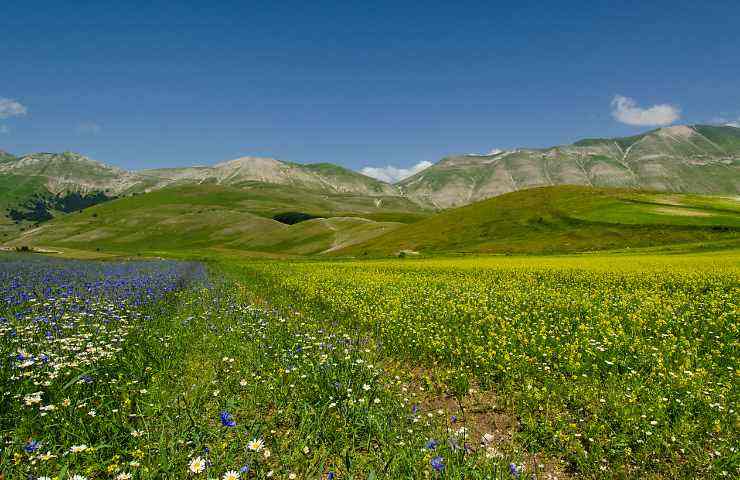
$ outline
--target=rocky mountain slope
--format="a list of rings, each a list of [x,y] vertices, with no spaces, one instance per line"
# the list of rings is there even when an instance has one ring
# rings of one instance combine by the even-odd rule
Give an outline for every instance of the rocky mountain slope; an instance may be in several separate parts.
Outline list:
[[[54,194],[73,191],[80,192],[101,191],[113,195],[152,190],[175,184],[191,184],[210,183],[233,186],[251,182],[257,182],[284,185],[292,185],[335,193],[352,193],[370,195],[399,195],[396,187],[345,168],[325,163],[303,165],[269,158],[253,157],[244,157],[207,167],[193,167],[146,170],[135,172],[112,167],[75,153],[36,153],[17,158],[4,152],[0,152],[0,175],[10,175],[43,178],[48,191]]]
[[[621,187],[676,192],[737,195],[740,190],[740,128],[695,125],[666,127],[632,137],[608,139],[585,139],[572,144],[541,149],[496,150],[484,155],[463,155],[448,157],[394,186],[339,166],[327,163],[301,164],[260,157],[244,157],[211,166],[155,169],[132,172],[109,166],[75,153],[38,153],[18,157],[0,151],[0,180],[15,183],[17,178],[33,179],[34,185],[44,185],[38,194],[51,194],[103,192],[109,196],[150,191],[170,186],[208,184],[237,187],[260,183],[297,187],[325,193],[366,195],[383,202],[383,198],[404,196],[422,206],[443,209],[467,204],[506,193],[538,186],[569,184],[603,187]]]
[[[676,192],[736,194],[740,191],[740,129],[732,127],[700,126],[666,127],[633,137],[609,139],[586,139],[573,144],[542,149],[521,149],[493,152],[488,155],[465,155],[449,157],[398,184],[404,195],[420,203],[442,208],[459,206],[510,192],[538,186],[569,184],[602,187],[621,187]]]
[[[336,193],[352,193],[368,195],[399,195],[396,187],[345,168],[328,163],[308,164],[304,165],[290,162],[284,162],[272,158],[254,157],[245,157],[220,163],[210,167],[195,167],[145,170],[139,174],[160,179],[158,186],[188,183],[211,183],[236,186],[249,182],[258,182],[283,185],[290,185]]]

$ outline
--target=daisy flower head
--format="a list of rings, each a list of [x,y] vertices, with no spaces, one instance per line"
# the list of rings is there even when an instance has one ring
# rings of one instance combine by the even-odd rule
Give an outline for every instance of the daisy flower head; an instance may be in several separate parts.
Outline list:
[[[73,453],[80,453],[86,451],[88,448],[88,446],[84,444],[80,445],[74,445],[70,448],[70,452]]]
[[[223,475],[222,480],[238,480],[240,476],[240,473],[232,470],[233,471],[228,471]]]
[[[247,446],[248,450],[256,452],[258,452],[262,450],[264,446],[264,441],[261,439],[254,439],[249,442],[248,442]]]
[[[122,472],[117,475],[116,474],[115,480],[130,480],[132,479],[132,475],[126,472]]]
[[[194,474],[198,474],[204,471],[206,467],[206,461],[202,457],[198,456],[191,460],[189,467],[189,471]]]

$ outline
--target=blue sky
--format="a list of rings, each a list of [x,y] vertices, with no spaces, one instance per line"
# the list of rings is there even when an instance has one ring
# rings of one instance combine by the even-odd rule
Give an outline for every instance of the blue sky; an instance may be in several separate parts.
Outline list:
[[[246,155],[267,155],[303,163],[326,161],[357,169],[368,166],[410,168],[422,161],[435,161],[447,154],[568,143],[581,137],[629,135],[663,123],[731,122],[740,119],[740,1],[545,2],[541,1],[498,6],[495,2],[189,2],[199,6],[168,2],[14,2],[2,6],[0,56],[0,148],[14,153],[71,150],[129,169],[213,163]]]

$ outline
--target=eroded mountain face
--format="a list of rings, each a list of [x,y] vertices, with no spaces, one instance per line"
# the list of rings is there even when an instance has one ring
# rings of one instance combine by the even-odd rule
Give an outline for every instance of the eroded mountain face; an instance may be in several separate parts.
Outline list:
[[[212,183],[237,186],[247,182],[256,182],[291,185],[337,193],[355,193],[369,195],[398,195],[398,190],[393,186],[341,167],[328,164],[303,165],[284,162],[271,158],[245,157],[217,164],[211,167],[194,167],[146,170],[134,172],[112,167],[72,152],[60,153],[38,153],[16,158],[8,154],[0,156],[0,174],[43,178],[46,187],[50,193],[101,191],[114,195],[154,190],[175,184]]]
[[[671,126],[632,137],[609,139],[586,139],[573,144],[543,149],[522,149],[489,152],[483,155],[463,155],[448,157],[394,186],[339,166],[327,163],[305,165],[261,157],[244,157],[210,166],[127,171],[106,165],[75,153],[41,153],[15,157],[0,150],[0,175],[39,179],[51,194],[103,192],[112,196],[156,190],[167,186],[210,183],[237,187],[255,182],[293,186],[331,193],[348,193],[372,196],[405,196],[425,207],[448,208],[535,186],[567,184],[613,187],[629,187],[677,192],[736,194],[740,191],[740,129],[731,127],[699,126]]]
[[[672,126],[629,138],[583,140],[574,144],[543,149],[521,149],[498,152],[491,155],[468,155],[449,157],[400,183],[403,193],[416,201],[442,208],[458,206],[513,191],[538,186],[568,184],[610,187],[626,187],[676,192],[736,194],[740,191],[740,129],[729,127],[691,126]]]

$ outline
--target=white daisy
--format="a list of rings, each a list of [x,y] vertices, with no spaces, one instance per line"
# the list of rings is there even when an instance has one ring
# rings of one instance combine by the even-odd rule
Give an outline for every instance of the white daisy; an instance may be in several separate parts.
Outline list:
[[[206,461],[201,457],[199,456],[192,459],[189,465],[189,469],[191,473],[198,474],[204,471],[206,467]]]
[[[261,451],[264,446],[264,441],[261,439],[254,439],[247,443],[247,448],[251,451],[257,452]]]

